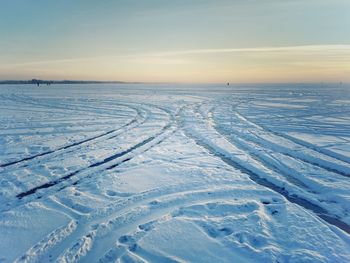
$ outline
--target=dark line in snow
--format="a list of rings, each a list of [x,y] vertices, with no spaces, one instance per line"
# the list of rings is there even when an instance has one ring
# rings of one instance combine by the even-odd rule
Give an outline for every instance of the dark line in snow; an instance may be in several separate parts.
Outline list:
[[[23,158],[23,159],[18,160],[2,164],[0,164],[0,167],[4,168],[12,165],[17,164],[22,162],[27,161],[40,157],[50,154],[55,153],[55,152],[71,148],[96,139],[106,136],[121,129],[131,125],[135,123],[136,121],[135,119],[117,129],[111,130],[102,134],[80,141],[51,150],[38,154]]]
[[[119,153],[117,153],[108,157],[101,161],[92,164],[87,167],[72,172],[65,176],[47,183],[41,185],[33,188],[27,191],[18,194],[15,196],[19,199],[23,199],[22,198],[33,194],[37,192],[38,190],[43,189],[49,188],[58,184],[68,179],[77,174],[90,168],[98,167],[111,161],[126,155],[127,154],[139,148],[152,141],[162,134],[172,126],[171,122],[161,129],[162,130],[155,135],[154,135],[133,146],[126,150]],[[126,162],[132,159],[134,157],[133,156],[121,161],[120,163],[114,164],[106,168],[106,169],[110,169],[114,168],[122,163]]]
[[[330,224],[335,226],[341,229],[350,235],[350,226],[344,222],[337,218],[331,215],[329,215],[328,211],[321,207],[312,203],[304,198],[294,195],[290,195],[288,191],[285,188],[277,186],[265,179],[260,177],[254,172],[245,167],[222,154],[216,151],[214,148],[200,140],[192,136],[197,144],[207,149],[210,153],[219,158],[227,164],[236,169],[248,175],[250,179],[257,183],[274,191],[282,195],[291,202],[301,206],[308,210],[310,210],[319,217]]]
[[[260,140],[259,144],[264,147],[262,140],[273,145],[278,148],[280,152],[292,158],[295,158],[326,170],[330,172],[336,173],[343,176],[350,177],[348,170],[342,165],[338,164],[334,164],[327,160],[321,159],[319,157],[303,155],[297,154],[293,152],[289,152],[284,146],[269,141],[254,134]],[[280,137],[293,143],[299,145],[315,152],[342,162],[349,163],[348,161],[343,158],[339,158],[339,156],[329,154],[330,151],[322,151],[316,146],[310,143],[308,143],[283,133],[275,131],[259,124],[257,124],[245,116],[238,112],[237,113],[249,122],[256,126],[260,127],[263,130],[269,132],[275,136]],[[346,172],[342,170],[343,167],[346,171]],[[317,161],[321,160],[321,162]]]

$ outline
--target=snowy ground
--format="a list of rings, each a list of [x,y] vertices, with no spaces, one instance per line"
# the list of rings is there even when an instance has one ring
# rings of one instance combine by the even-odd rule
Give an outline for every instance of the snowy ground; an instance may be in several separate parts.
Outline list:
[[[346,85],[258,85],[232,86],[140,85],[67,85],[37,87],[27,86],[0,86],[0,262],[146,262],[350,262],[350,87]]]

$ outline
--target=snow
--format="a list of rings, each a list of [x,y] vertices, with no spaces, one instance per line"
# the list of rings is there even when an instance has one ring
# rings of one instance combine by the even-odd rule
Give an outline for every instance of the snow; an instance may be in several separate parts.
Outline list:
[[[350,257],[350,126],[348,114],[350,110],[350,86],[344,85],[233,85],[103,85],[55,85],[40,87],[25,85],[0,85],[0,262],[235,262],[348,262]]]

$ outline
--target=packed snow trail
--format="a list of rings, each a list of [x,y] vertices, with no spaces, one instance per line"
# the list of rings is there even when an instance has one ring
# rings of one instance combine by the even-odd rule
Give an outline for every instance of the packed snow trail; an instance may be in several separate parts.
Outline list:
[[[193,108],[184,115],[185,120],[185,128],[192,137],[196,140],[197,144],[203,146],[214,155],[223,160],[224,162],[248,175],[252,180],[261,185],[269,188],[277,192],[282,195],[290,201],[312,211],[321,218],[333,225],[340,228],[350,234],[350,226],[346,223],[342,221],[336,216],[331,214],[325,209],[318,205],[315,199],[310,198],[310,194],[306,193],[305,186],[298,183],[299,189],[297,190],[288,182],[291,180],[283,180],[278,173],[274,170],[269,169],[266,165],[262,164],[251,156],[252,152],[246,152],[227,142],[225,138],[218,133],[210,126],[210,122],[202,119],[200,125],[193,125],[192,120],[192,115],[198,115]]]
[[[329,87],[333,90],[311,86],[260,86],[170,85],[61,85],[39,88],[25,86],[0,86],[0,121],[2,125],[0,141],[0,164],[10,164],[0,167],[0,240],[0,262],[275,262],[347,262],[350,257],[349,214],[350,187],[348,162],[350,138],[347,128],[350,122],[347,112],[350,108],[349,87]],[[324,105],[330,105],[330,112],[324,111]]]

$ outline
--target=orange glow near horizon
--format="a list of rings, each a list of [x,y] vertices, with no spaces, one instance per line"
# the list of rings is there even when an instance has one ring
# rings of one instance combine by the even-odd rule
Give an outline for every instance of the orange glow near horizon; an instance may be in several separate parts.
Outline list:
[[[235,49],[209,49],[187,50],[158,53],[137,54],[121,56],[110,56],[70,59],[64,59],[28,62],[4,66],[0,68],[3,74],[17,72],[24,72],[27,79],[33,78],[52,79],[107,80],[114,80],[144,82],[181,82],[186,83],[235,82],[248,82],[252,83],[261,82],[298,82],[302,81],[307,82],[341,82],[350,82],[350,45],[315,45],[313,46],[278,47]]]

